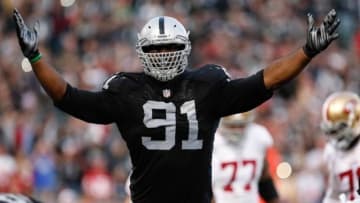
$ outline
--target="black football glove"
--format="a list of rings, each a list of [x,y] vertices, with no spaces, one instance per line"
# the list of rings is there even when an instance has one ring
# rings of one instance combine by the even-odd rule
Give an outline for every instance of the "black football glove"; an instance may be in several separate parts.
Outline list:
[[[324,19],[320,26],[314,26],[314,19],[311,14],[308,14],[308,22],[307,39],[306,43],[303,47],[303,49],[305,53],[308,57],[313,57],[320,52],[328,47],[328,46],[333,40],[337,39],[339,35],[335,31],[339,25],[340,24],[340,20],[337,16],[336,12],[333,8],[327,15]]]
[[[31,29],[25,24],[23,19],[21,15],[16,8],[15,10],[14,8],[13,14],[13,18],[16,24],[16,28],[18,40],[19,44],[24,55],[26,57],[30,60],[31,63],[35,63],[37,61],[41,58],[41,55],[38,49],[38,31],[39,23],[37,22],[35,26]]]

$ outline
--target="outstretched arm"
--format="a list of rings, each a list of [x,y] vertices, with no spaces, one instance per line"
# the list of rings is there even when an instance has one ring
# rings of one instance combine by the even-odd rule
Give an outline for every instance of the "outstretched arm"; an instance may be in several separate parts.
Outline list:
[[[311,60],[311,58],[307,57],[303,50],[299,49],[292,53],[273,62],[267,66],[264,70],[264,83],[266,88],[269,89],[276,89],[281,86],[281,85],[294,78],[302,71]]]
[[[63,96],[65,93],[67,84],[64,79],[60,76],[60,74],[56,72],[54,68],[53,68],[43,60],[41,58],[40,60],[32,64],[33,70],[40,83],[47,93],[55,102],[60,100]]]
[[[327,15],[323,21],[320,26],[314,26],[314,20],[312,15],[308,14],[308,22],[307,39],[306,43],[303,48],[298,50],[291,54],[273,62],[267,66],[264,70],[264,82],[267,89],[275,89],[281,86],[281,85],[297,76],[305,67],[311,60],[315,55],[326,49],[331,42],[338,37],[338,33],[334,32],[340,23],[340,20],[336,17],[336,12],[333,8]]]
[[[79,90],[68,85],[58,72],[55,69],[46,63],[42,58],[38,48],[38,36],[37,25],[33,28],[29,29],[24,22],[23,18],[17,10],[14,10],[13,17],[16,24],[17,37],[22,51],[25,57],[27,57],[31,63],[34,72],[38,80],[47,93],[52,99],[57,107],[75,117],[88,122],[103,124],[114,122],[114,117],[115,113],[111,106],[118,105],[112,94],[104,91],[94,92]]]
[[[38,26],[33,27],[35,28],[29,29],[26,25],[22,17],[19,12],[15,9],[13,13],[13,17],[16,24],[17,35],[21,49],[25,57],[27,57],[31,63],[34,72],[37,78],[47,93],[54,101],[58,101],[62,98],[66,91],[67,84],[65,81],[55,69],[41,59],[41,55],[38,49]]]

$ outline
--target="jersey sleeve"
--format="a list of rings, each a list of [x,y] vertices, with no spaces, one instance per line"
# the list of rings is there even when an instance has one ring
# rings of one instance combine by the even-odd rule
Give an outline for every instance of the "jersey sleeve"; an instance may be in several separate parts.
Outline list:
[[[332,198],[327,196],[325,196],[322,202],[323,203],[337,203],[341,202],[339,197],[335,198],[336,197]]]
[[[333,146],[332,147],[331,143],[327,143],[325,146],[323,154],[323,160],[326,165],[327,169],[328,176],[328,180],[326,192],[323,201],[325,203],[331,203],[339,201],[339,197],[340,193],[337,189],[338,184],[336,179],[337,179],[333,169],[332,163],[332,159],[335,153]]]
[[[336,179],[331,173],[328,178],[328,182],[326,191],[323,199],[323,203],[335,203],[339,202],[340,198],[341,192],[336,189],[337,188],[337,184],[335,179]],[[346,200],[346,197],[345,198]]]
[[[117,111],[119,111],[119,106],[121,107],[115,99],[115,94],[104,87],[102,91],[94,92],[82,90],[75,88],[68,84],[66,90],[65,94],[61,100],[54,103],[55,106],[61,110],[75,117],[84,121],[93,123],[102,124],[107,124],[111,123],[115,121],[115,116]],[[104,86],[108,87],[110,82],[114,78],[110,78],[105,82]],[[116,108],[113,107],[116,106]]]
[[[323,162],[327,164],[326,165],[329,171],[330,169],[331,171],[331,160],[335,153],[333,146],[332,147],[331,143],[327,143],[324,148],[323,155]]]
[[[216,113],[220,116],[225,116],[237,113],[248,111],[258,106],[273,96],[272,90],[266,89],[263,78],[263,69],[255,74],[245,78],[236,79],[232,80],[229,79],[223,80],[217,85],[216,89],[217,90],[213,92],[216,99]]]

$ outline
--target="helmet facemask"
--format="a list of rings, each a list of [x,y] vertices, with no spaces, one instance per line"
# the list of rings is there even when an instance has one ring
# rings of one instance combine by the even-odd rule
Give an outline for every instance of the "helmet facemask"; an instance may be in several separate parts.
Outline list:
[[[144,68],[144,73],[160,81],[168,81],[183,73],[188,65],[188,59],[191,49],[191,45],[188,37],[189,33],[185,29],[182,24],[175,19],[170,17],[162,16],[151,19],[144,27],[138,35],[138,41],[136,46],[136,50]]]
[[[352,128],[345,123],[344,122],[332,124],[323,122],[322,124],[321,122],[321,128],[324,133],[330,138],[331,142],[333,142],[334,146],[339,149],[344,150],[348,149],[353,140],[357,137],[357,136]]]
[[[229,141],[233,143],[238,143],[242,142],[243,139],[247,129],[248,124],[254,121],[255,117],[255,113],[252,111],[247,111],[249,112],[240,113],[228,116],[223,118],[220,123],[220,129],[221,135],[222,135]]]
[[[246,124],[241,124],[243,125],[232,125],[222,126],[220,129],[221,134],[229,141],[232,143],[238,143],[242,141],[245,133],[246,128]]]

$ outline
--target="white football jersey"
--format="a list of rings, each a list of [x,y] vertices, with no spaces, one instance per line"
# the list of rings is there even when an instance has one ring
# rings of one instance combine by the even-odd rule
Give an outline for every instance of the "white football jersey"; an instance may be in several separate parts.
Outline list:
[[[343,151],[335,148],[333,144],[329,142],[326,146],[324,152],[324,158],[327,166],[329,178],[328,186],[326,194],[323,203],[332,203],[353,202],[360,200],[360,196],[357,191],[359,188],[360,166],[360,144],[358,144],[351,149],[347,151]],[[345,199],[342,202],[341,199]]]
[[[228,140],[223,136],[219,134],[216,134],[214,143],[213,162],[213,171],[212,176],[214,197],[217,203],[236,203],[241,202],[252,203],[256,203],[259,201],[258,196],[258,182],[262,172],[264,159],[265,159],[267,149],[273,144],[273,140],[270,134],[265,127],[257,124],[251,123],[246,128],[242,139],[235,143]]]

